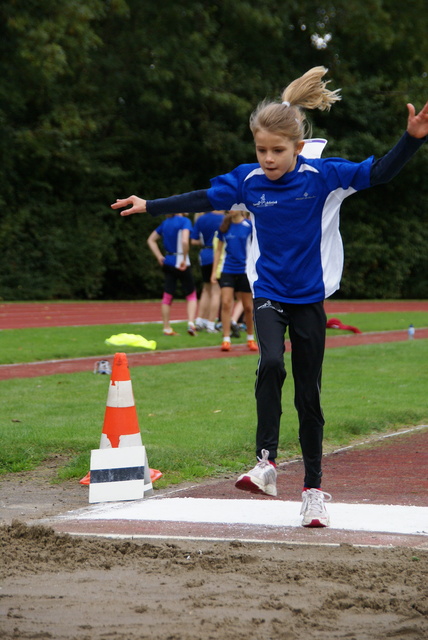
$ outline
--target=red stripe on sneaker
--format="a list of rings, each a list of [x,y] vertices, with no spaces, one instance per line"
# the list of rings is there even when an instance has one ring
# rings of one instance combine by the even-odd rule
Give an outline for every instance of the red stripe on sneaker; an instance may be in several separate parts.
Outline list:
[[[249,475],[245,475],[238,480],[235,484],[235,487],[238,489],[251,492],[251,493],[260,494],[266,495],[264,491],[263,491],[254,483]]]
[[[327,527],[327,525],[322,523],[317,519],[313,519],[309,524],[303,525],[304,527],[309,528],[322,528]]]

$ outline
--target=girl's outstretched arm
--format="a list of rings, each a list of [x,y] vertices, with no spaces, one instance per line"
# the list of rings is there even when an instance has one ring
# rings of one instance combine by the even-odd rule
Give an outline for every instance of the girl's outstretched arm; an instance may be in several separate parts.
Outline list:
[[[182,213],[191,213],[208,212],[213,210],[213,206],[207,196],[207,190],[200,190],[154,200],[145,200],[134,195],[124,199],[118,199],[115,203],[110,206],[114,209],[119,209],[132,204],[130,208],[122,210],[120,215],[125,216],[136,213],[144,213],[146,212],[155,217],[160,215]]]
[[[412,136],[416,138],[422,138],[428,135],[428,101],[418,114],[416,114],[415,108],[412,104],[408,103],[407,105],[408,111],[408,117],[407,132]]]

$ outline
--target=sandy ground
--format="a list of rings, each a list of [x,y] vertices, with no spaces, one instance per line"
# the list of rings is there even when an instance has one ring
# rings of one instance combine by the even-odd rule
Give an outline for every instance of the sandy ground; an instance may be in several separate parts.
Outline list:
[[[52,460],[48,465],[35,471],[7,476],[0,484],[0,549],[0,637],[7,639],[52,638],[56,640],[129,640],[146,639],[173,640],[218,640],[230,637],[236,640],[299,640],[304,638],[362,640],[421,640],[428,635],[428,549],[355,547],[347,544],[332,546],[229,542],[117,540],[59,534],[36,521],[87,505],[87,489],[73,481],[56,485],[50,484],[59,460]]]
[[[298,640],[309,638],[318,640],[422,640],[428,637],[428,549],[353,546],[346,544],[328,546],[281,543],[263,543],[153,540],[120,540],[59,534],[37,521],[87,506],[87,489],[74,481],[58,484],[50,483],[61,460],[55,459],[34,471],[4,476],[0,480],[0,637],[6,640],[43,639],[68,640]],[[59,310],[54,306],[44,308],[40,327],[55,324],[50,316]],[[7,322],[12,307],[0,304],[0,321]],[[28,326],[29,318],[18,325],[15,317],[11,326]],[[27,312],[22,306],[16,305],[22,314]],[[28,316],[34,321],[34,307]],[[130,321],[129,308],[124,315]]]

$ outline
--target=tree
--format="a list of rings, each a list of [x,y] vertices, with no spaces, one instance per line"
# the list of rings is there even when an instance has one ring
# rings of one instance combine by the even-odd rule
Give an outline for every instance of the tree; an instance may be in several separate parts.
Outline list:
[[[55,0],[27,2],[16,0],[1,7],[0,117],[3,124],[4,135],[1,143],[2,173],[0,180],[0,197],[3,213],[0,229],[1,255],[1,294],[5,299],[41,297],[93,297],[99,293],[111,238],[102,224],[104,217],[100,205],[104,184],[121,171],[116,166],[113,171],[101,161],[93,144],[104,122],[95,112],[96,87],[90,74],[92,55],[103,43],[93,28],[93,22],[102,20],[107,11],[106,4],[100,0],[76,0],[65,3]]]
[[[144,241],[159,222],[145,215],[126,220],[110,212],[109,203],[116,197],[134,192],[152,198],[209,186],[209,179],[255,157],[248,121],[252,109],[265,97],[276,99],[287,83],[314,65],[328,66],[333,88],[342,87],[343,100],[328,113],[309,112],[315,133],[330,140],[325,153],[355,160],[387,152],[405,126],[407,100],[421,107],[426,100],[427,20],[424,0],[415,0],[403,10],[396,0],[337,0],[334,4],[304,0],[221,0],[163,0],[161,7],[153,0],[31,0],[14,0],[0,5],[0,121],[2,125],[0,191],[2,214],[0,225],[0,297],[11,299],[90,297],[158,297],[162,276]],[[427,185],[425,178],[427,153],[425,148],[393,183],[344,201],[342,223],[346,260],[341,295],[356,297],[393,297],[412,294],[426,297]]]

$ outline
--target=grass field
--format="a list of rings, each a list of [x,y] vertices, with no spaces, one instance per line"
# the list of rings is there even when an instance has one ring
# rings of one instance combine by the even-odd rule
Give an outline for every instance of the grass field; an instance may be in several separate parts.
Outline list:
[[[150,466],[162,470],[164,477],[157,486],[229,472],[237,472],[254,461],[255,418],[254,383],[258,355],[244,357],[148,367],[132,367],[131,376],[142,438],[147,448]],[[97,376],[90,371],[82,373],[0,381],[0,474],[33,468],[52,456],[59,456],[63,463],[58,478],[80,478],[89,470],[90,450],[99,446],[109,382],[108,376]],[[327,350],[323,382],[323,406],[326,418],[325,449],[330,450],[375,433],[383,432],[408,425],[427,423],[428,339]],[[148,339],[158,339],[158,348],[218,345],[219,336],[202,334],[195,338],[185,335],[184,324],[179,327],[182,335],[174,339],[162,337],[159,324],[147,325],[116,325],[72,328],[6,330],[0,333],[2,362],[20,362],[69,357],[112,354],[119,349],[105,345],[104,339],[119,332],[139,333]],[[428,313],[342,314],[340,319],[365,331],[405,329],[411,321],[417,327],[428,326]],[[297,421],[293,403],[293,384],[290,375],[284,386],[280,457],[286,459],[298,455]],[[289,354],[285,356],[289,371]]]

